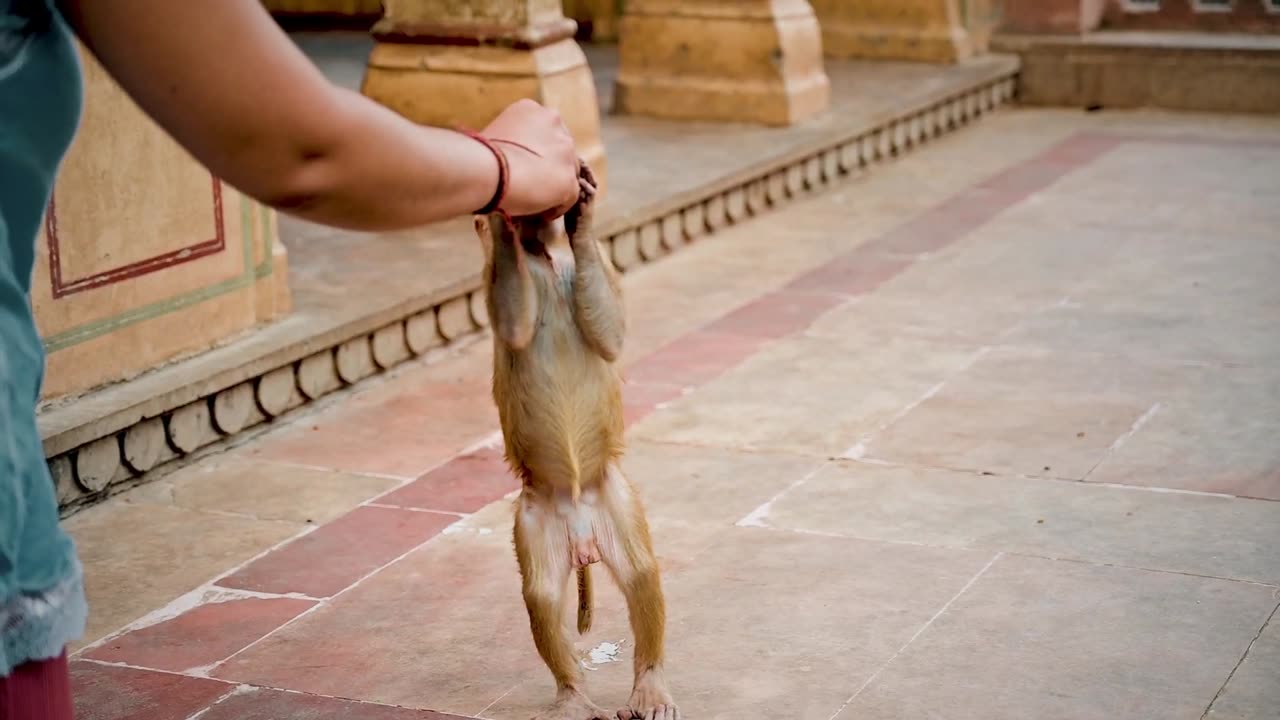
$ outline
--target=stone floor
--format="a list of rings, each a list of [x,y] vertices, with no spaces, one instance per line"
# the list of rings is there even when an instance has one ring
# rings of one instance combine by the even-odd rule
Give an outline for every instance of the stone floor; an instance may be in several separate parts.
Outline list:
[[[646,496],[669,595],[669,673],[687,718],[1152,720],[1280,719],[1280,337],[1280,120],[1186,115],[1006,111],[886,168],[722,233],[627,277],[629,469]],[[529,718],[553,690],[529,638],[509,541],[511,480],[492,448],[497,422],[488,393],[489,345],[480,341],[431,366],[413,365],[265,436],[68,519],[86,565],[94,617],[73,663],[81,719]],[[593,653],[589,685],[599,703],[620,705],[629,687],[630,641],[618,593],[599,591],[596,628],[582,642]]]

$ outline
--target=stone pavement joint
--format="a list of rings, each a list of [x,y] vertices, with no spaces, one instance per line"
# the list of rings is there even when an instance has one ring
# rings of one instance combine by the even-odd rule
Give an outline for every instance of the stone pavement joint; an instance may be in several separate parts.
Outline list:
[[[892,663],[962,596],[1001,558],[1002,553],[996,553],[980,570],[971,577],[967,583],[932,616],[881,666],[867,678],[849,698],[848,700],[832,713],[828,720],[834,720],[866,690]]]

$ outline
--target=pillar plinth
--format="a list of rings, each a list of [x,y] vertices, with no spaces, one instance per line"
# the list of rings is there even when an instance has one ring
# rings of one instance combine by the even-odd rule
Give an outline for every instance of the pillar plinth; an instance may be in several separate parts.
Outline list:
[[[417,123],[434,126],[482,128],[512,102],[528,97],[560,112],[583,157],[590,164],[603,190],[607,183],[607,162],[601,137],[599,107],[593,79],[585,55],[574,39],[576,24],[563,15],[559,0],[480,0],[472,3],[453,0],[387,0],[385,17],[372,29],[376,44],[370,56],[362,90],[364,94]]]
[[[982,49],[968,29],[958,0],[813,0],[813,5],[822,25],[823,46],[828,57],[951,63],[971,57]]]
[[[615,112],[671,119],[789,125],[827,110],[830,100],[830,86],[823,66],[821,33],[812,8],[805,0],[628,0],[620,26],[619,69],[615,92]]]

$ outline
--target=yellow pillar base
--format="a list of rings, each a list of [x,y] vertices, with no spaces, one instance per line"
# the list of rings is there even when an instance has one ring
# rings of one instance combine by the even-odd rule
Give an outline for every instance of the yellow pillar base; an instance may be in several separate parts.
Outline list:
[[[966,27],[957,0],[813,0],[813,7],[821,22],[824,47],[827,57],[953,63],[975,55],[980,50]]]
[[[600,114],[594,82],[585,55],[573,38],[574,22],[561,18],[551,24],[510,30],[488,27],[488,35],[462,35],[459,28],[417,26],[394,29],[382,24],[373,31],[377,42],[370,56],[362,88],[362,93],[417,123],[441,127],[482,128],[511,103],[528,97],[559,111],[576,144],[580,155],[592,166],[603,194],[607,188],[607,161],[600,130]]]
[[[825,111],[830,105],[830,85],[823,66],[820,28],[810,5],[804,0],[629,0],[621,24],[620,65],[615,92],[615,112],[671,119],[789,125]]]

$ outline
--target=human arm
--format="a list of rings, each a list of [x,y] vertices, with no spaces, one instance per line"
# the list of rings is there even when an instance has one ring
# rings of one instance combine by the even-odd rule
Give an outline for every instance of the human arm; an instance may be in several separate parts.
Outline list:
[[[222,0],[196,3],[167,0],[58,0],[58,6],[78,35],[127,94],[199,161],[233,186],[271,206],[318,223],[365,231],[404,229],[471,213],[489,203],[498,184],[499,162],[482,143],[450,130],[419,126],[362,95],[331,84],[276,25],[258,0]],[[542,158],[505,143],[501,145],[511,170],[503,209],[516,216],[566,210],[577,196],[577,162],[572,141],[556,113],[527,100],[509,107],[483,134],[509,139],[538,151]]]

